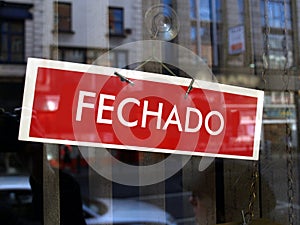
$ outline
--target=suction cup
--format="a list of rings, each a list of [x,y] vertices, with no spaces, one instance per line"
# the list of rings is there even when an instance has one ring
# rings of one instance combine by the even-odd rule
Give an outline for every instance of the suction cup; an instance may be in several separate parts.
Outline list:
[[[175,38],[177,35],[179,31],[179,27],[180,27],[178,18],[176,13],[172,8],[167,5],[163,4],[158,4],[160,5],[156,5],[152,6],[149,10],[148,9],[145,15],[145,25],[147,30],[150,34],[152,39],[155,40],[169,41]]]

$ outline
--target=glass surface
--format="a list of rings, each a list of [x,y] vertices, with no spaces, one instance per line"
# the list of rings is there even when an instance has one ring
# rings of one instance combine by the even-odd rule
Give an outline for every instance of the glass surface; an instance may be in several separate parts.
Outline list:
[[[196,7],[195,0],[190,0],[190,18],[192,19],[196,19]]]
[[[122,21],[123,19],[123,10],[121,9],[113,9],[112,16],[111,20],[112,19],[114,21]]]
[[[0,224],[55,225],[160,224],[170,225],[235,224],[261,224],[300,225],[299,109],[300,101],[299,67],[300,63],[299,28],[295,23],[300,16],[299,1],[289,0],[222,1],[218,0],[140,0],[122,1],[108,0],[56,2],[21,0],[16,2],[8,0],[1,4],[0,22]],[[155,40],[155,34],[148,34],[145,24],[145,13],[159,3],[172,7],[176,13],[179,21],[166,20],[167,11],[163,10],[153,16],[169,22],[161,31],[174,38],[168,42]],[[26,113],[22,120],[28,122],[30,141],[19,141],[20,107]],[[63,61],[57,69],[54,62],[46,61],[38,68],[20,65],[31,57]],[[261,103],[261,112],[256,108],[258,101],[252,94],[259,90],[264,93]],[[229,30],[243,25],[244,35],[229,35]],[[21,14],[11,14],[20,7],[33,17],[20,19]],[[258,160],[249,159],[256,145],[258,152]],[[181,26],[176,37],[172,33],[178,21]],[[229,49],[234,46],[243,50],[229,53]],[[20,103],[33,97],[31,105]],[[23,92],[25,78],[27,88],[30,92]],[[230,92],[236,88],[239,94]],[[254,120],[261,115],[261,121]],[[56,30],[70,32],[52,32]]]
[[[1,44],[0,48],[1,52],[1,61],[4,62],[10,62],[19,63],[24,61],[24,23],[21,21],[8,21],[10,22],[1,23],[4,29],[1,32]]]
[[[276,1],[278,0],[272,1],[267,1],[261,0],[261,13],[262,21],[263,25],[272,27],[273,28],[286,28],[291,29],[292,24],[291,20],[292,20],[291,14],[290,1]],[[268,22],[268,26],[265,22],[265,13],[267,13]],[[267,7],[267,10],[265,10],[265,7]]]
[[[23,27],[24,27],[22,23],[11,23],[10,30],[10,32],[15,33],[22,33],[23,31]]]
[[[109,24],[110,34],[119,34],[123,35],[123,19],[124,21],[123,9],[114,8],[110,8],[109,11]]]
[[[8,23],[6,22],[2,22],[1,20],[1,32],[6,32],[8,28]]]
[[[207,0],[203,0],[199,1],[200,8],[198,14],[199,12],[200,18],[201,20],[208,21],[212,20],[211,9],[211,1]]]

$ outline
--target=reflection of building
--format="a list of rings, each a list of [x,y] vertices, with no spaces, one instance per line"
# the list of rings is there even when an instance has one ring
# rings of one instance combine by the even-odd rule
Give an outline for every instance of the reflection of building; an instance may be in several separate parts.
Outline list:
[[[19,83],[23,80],[25,72],[25,66],[26,58],[33,55],[41,57],[42,47],[41,39],[39,36],[42,31],[35,28],[43,24],[41,15],[37,13],[39,11],[32,11],[33,5],[31,0],[26,1],[0,1],[0,23],[1,33],[0,37],[1,41],[0,50],[0,83],[1,97],[0,102],[1,106],[11,107],[20,106],[20,98],[22,94],[22,85]],[[37,9],[42,10],[42,4],[37,3],[35,6]],[[17,95],[19,98],[15,99]]]
[[[289,188],[297,188],[298,184],[293,187],[284,182],[280,185],[277,184],[279,177],[286,177],[288,170],[286,165],[290,166],[288,150],[296,150],[298,145],[297,122],[299,80],[298,82],[297,67],[299,63],[298,48],[299,38],[298,34],[299,2],[290,0],[255,0],[251,1],[235,0],[224,1],[214,0],[191,0],[185,1],[168,0],[160,2],[173,6],[180,19],[181,29],[174,42],[189,48],[203,59],[212,70],[220,83],[229,84],[265,90],[265,103],[262,142],[267,144],[261,146],[261,168],[268,167],[261,175],[265,177],[270,184],[274,186],[274,193],[278,199],[283,199],[288,202],[287,191],[281,192],[280,186],[285,190]],[[240,215],[231,214],[231,208],[238,207],[242,208],[244,202],[229,203],[234,194],[230,189],[230,181],[225,181],[225,187],[229,184],[229,190],[225,190],[224,195],[225,202],[217,202],[216,204],[226,204],[222,214],[229,215],[233,218]],[[268,214],[268,200],[263,196],[260,205],[263,216]],[[288,223],[288,218],[274,214],[273,218],[284,224]],[[147,1],[144,5],[145,9],[158,1]],[[298,165],[294,163],[293,168],[296,178],[298,173]],[[226,171],[230,171],[231,167],[225,163],[224,167]],[[262,187],[260,191],[262,195],[267,191]],[[270,167],[270,163],[276,165],[277,169]],[[295,192],[294,198],[298,197],[298,188]],[[300,215],[294,215],[297,219]],[[289,213],[286,208],[285,214]]]
[[[51,22],[47,32],[51,38],[48,43],[49,52],[49,57],[55,59],[66,61],[78,62],[81,63],[92,62],[94,58],[106,51],[108,44],[108,40],[106,36],[108,32],[107,23],[107,14],[104,10],[107,6],[105,1],[93,1],[92,4],[86,4],[80,1],[70,1],[66,2],[48,1],[48,6],[50,10],[48,10],[46,15]],[[104,9],[102,13],[99,9]],[[96,25],[95,21],[99,21]],[[98,27],[103,29],[95,29]]]
[[[200,55],[207,64],[211,67],[215,64],[217,67],[219,61],[218,56],[219,55],[218,51],[219,43],[218,34],[221,34],[222,25],[221,20],[221,1],[210,1],[206,0],[204,1],[190,0],[190,18],[191,22],[190,27],[190,34],[192,49],[196,54]]]
[[[291,129],[291,147],[296,150],[298,146],[298,97],[299,85],[298,76],[299,54],[299,31],[300,2],[295,0],[230,0],[226,1],[216,0],[132,0],[128,1],[110,0],[91,0],[87,1],[75,0],[56,1],[52,0],[45,1],[31,0],[7,0],[0,2],[0,25],[1,29],[0,62],[0,107],[12,108],[21,105],[22,89],[27,57],[41,57],[83,63],[93,63],[96,58],[108,50],[129,42],[151,38],[144,26],[144,16],[146,11],[155,4],[162,3],[169,5],[176,11],[181,24],[178,36],[172,41],[190,49],[201,57],[212,70],[220,83],[256,88],[265,90],[264,125],[261,165],[269,163],[273,168],[265,170],[263,174],[274,187],[275,194],[282,200],[287,201],[286,193],[281,191],[288,189],[286,181],[277,186],[277,177],[287,177],[286,159],[285,157],[287,144],[286,129]],[[107,64],[114,67],[123,67],[128,64],[130,53],[127,48],[123,47],[110,53]],[[224,196],[227,202],[216,203],[229,207],[223,210],[225,214],[230,214],[230,190],[226,190]],[[267,204],[261,202],[263,215]],[[237,207],[242,207],[242,203],[232,202]],[[280,217],[284,224],[288,223],[285,218]],[[297,199],[299,191],[297,189],[295,199]],[[293,168],[297,171],[297,166],[296,162]],[[146,157],[149,162],[154,160]]]
[[[281,74],[284,67],[288,69],[291,76],[296,74],[292,69],[297,63],[296,45],[292,43],[296,41],[295,32],[291,31],[297,29],[297,23],[291,18],[296,18],[295,12],[290,9],[297,2],[291,1],[272,1],[256,0],[249,3],[239,0],[232,0],[224,2],[217,0],[212,1],[202,0],[189,0],[190,12],[189,17],[190,24],[186,24],[188,20],[181,20],[184,26],[190,26],[190,43],[189,47],[203,58],[213,70],[216,76],[222,76],[221,80],[226,83],[236,84],[240,86],[247,86],[254,87],[263,85],[258,83],[247,83],[252,80],[246,77],[259,76],[263,68],[262,56],[265,55],[268,63],[268,68],[275,76],[271,78],[267,77],[267,89],[278,90],[282,89],[282,83],[277,74]],[[232,79],[232,73],[236,79]],[[294,84],[289,84],[294,88]]]
[[[299,62],[297,54],[299,50],[296,46],[299,41],[297,33],[298,28],[297,19],[299,15],[297,11],[291,9],[297,7],[299,1],[275,1],[271,0],[267,1],[262,0],[246,1],[233,0],[227,1],[220,1],[190,0],[191,8],[190,12],[191,26],[191,49],[203,57],[211,67],[220,82],[230,84],[267,90],[266,95],[263,128],[263,143],[268,143],[266,149],[262,144],[261,161],[261,167],[263,168],[272,164],[277,165],[277,169],[274,167],[265,169],[260,176],[265,176],[269,183],[273,185],[276,198],[287,201],[287,192],[283,192],[277,184],[279,177],[287,177],[287,163],[290,166],[288,149],[296,150],[298,140],[295,109],[297,104],[298,89],[297,66]],[[225,205],[224,214],[228,215],[233,204],[226,202],[226,198],[230,199],[234,193],[225,191]],[[267,199],[263,196],[260,205],[263,215],[268,213]],[[288,224],[287,218],[276,215],[274,219]],[[281,185],[283,189],[294,188],[285,183]],[[297,175],[298,165],[293,163],[293,169]],[[260,191],[262,195],[267,191],[262,187]],[[230,171],[230,166],[224,164],[224,168]],[[207,46],[211,47],[210,51],[205,50]],[[230,185],[230,181],[225,181],[225,189],[226,183]],[[279,160],[285,155],[284,160]],[[204,36],[209,32],[208,37]],[[286,210],[286,214],[291,213]]]
[[[110,49],[131,41],[140,40],[142,35],[141,30],[137,28],[137,21],[142,21],[138,26],[141,27],[143,22],[140,14],[141,7],[138,1],[132,1],[128,2],[95,0],[91,1],[87,4],[83,1],[74,0],[66,1],[39,1],[29,0],[17,1],[10,0],[1,2],[0,20],[1,30],[0,63],[1,63],[0,74],[1,96],[9,96],[1,99],[1,104],[10,108],[20,106],[20,101],[22,94],[22,82],[24,77],[26,62],[28,57],[35,57],[48,58],[81,63],[91,63],[106,51]],[[118,49],[110,55],[108,64],[115,67],[128,64],[128,53],[126,49]],[[19,97],[15,99],[17,92]]]
[[[52,35],[52,40],[49,44],[52,50],[50,57],[61,60],[84,63],[92,63],[98,57],[111,48],[119,45],[126,41],[131,41],[139,34],[136,34],[136,30],[132,28],[132,22],[135,18],[133,17],[134,3],[136,2],[126,3],[126,9],[125,7],[125,3],[115,1],[104,1],[94,0],[86,4],[86,2],[72,0],[68,2],[58,2],[54,1],[47,4],[53,4],[53,7],[48,6],[54,10],[46,11],[50,21],[53,21],[53,16],[55,19],[53,25],[49,27],[48,33]],[[124,50],[110,56],[110,65],[117,67],[126,63],[127,59],[126,51]]]

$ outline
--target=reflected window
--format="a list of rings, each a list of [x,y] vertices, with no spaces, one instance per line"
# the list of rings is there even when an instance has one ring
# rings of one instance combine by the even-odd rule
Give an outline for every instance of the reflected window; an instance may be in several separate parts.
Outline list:
[[[242,23],[243,25],[244,21],[244,17],[245,13],[244,6],[244,0],[238,0],[238,7],[239,17],[240,23]]]
[[[119,35],[123,36],[124,34],[124,12],[123,8],[113,7],[109,7],[109,34],[112,35]]]
[[[200,16],[200,19],[206,21],[211,21],[212,19],[212,18],[211,1],[209,0],[201,0],[200,3],[200,10],[199,8],[198,12]]]
[[[72,15],[71,11],[72,7],[71,8],[71,3],[67,3],[55,2],[54,7],[54,12],[55,14],[54,19],[55,19],[54,23],[56,27],[57,25],[56,29],[60,32],[72,32]]]
[[[219,0],[214,0],[215,7],[215,11],[214,13],[213,10],[213,2],[210,0],[190,0],[190,18],[193,19],[199,19],[203,21],[212,21],[213,19],[213,14],[215,13],[216,19],[217,21],[221,21],[221,1]]]
[[[0,62],[3,63],[23,63],[24,61],[24,21],[22,20],[18,20],[4,21],[0,20],[0,29],[1,33],[0,40],[1,40],[0,47]]]
[[[84,49],[79,49],[71,48],[73,49],[65,48],[59,48],[58,59],[64,61],[74,62],[81,63],[85,63],[86,61],[86,50]]]
[[[195,0],[190,0],[190,19],[197,19],[196,14],[196,4]]]
[[[197,33],[196,35],[197,30],[195,25],[192,25],[191,28],[190,32],[191,42],[191,50],[196,53],[197,51]]]
[[[267,2],[265,0],[261,0],[261,14],[262,22],[263,26],[269,26],[272,28],[286,28],[291,29],[292,25],[291,18],[291,8],[290,1],[288,0],[271,0]],[[268,19],[268,24],[266,24],[265,17],[269,18]]]
[[[206,23],[202,25],[200,29],[200,35],[202,44],[211,44],[212,40],[210,39],[212,38],[211,35],[212,35],[211,32],[211,25],[208,23]]]
[[[213,64],[213,54],[214,44],[219,46],[220,43],[217,37],[221,32],[222,27],[221,24],[221,1],[219,0],[209,1],[211,0],[190,0],[190,17],[191,21],[190,34],[190,47],[193,52],[201,56],[206,63],[210,66],[214,65]],[[215,44],[212,40],[216,40]]]
[[[201,43],[204,44],[211,44],[211,35],[210,24],[206,24],[208,23],[204,24],[202,25],[204,26],[200,27],[199,33],[197,33],[197,29],[198,30],[195,24],[192,24],[191,28],[190,33],[191,42],[193,46],[193,50],[197,43],[197,36],[199,35],[201,38]],[[196,53],[196,49],[195,47],[195,51]]]
[[[126,51],[111,51],[109,54],[110,61],[110,65],[113,67],[119,68],[123,68],[127,66],[128,64],[128,52]]]
[[[172,7],[172,0],[163,0],[162,3],[171,7]]]
[[[268,28],[269,32],[266,36],[267,39],[264,39],[264,42],[268,42],[269,50],[268,54],[269,58],[269,65],[271,69],[276,69],[291,68],[293,65],[293,55],[292,30],[292,26],[291,5],[290,0],[271,0],[267,2],[263,0],[261,0],[261,18],[263,31],[265,33]]]
[[[222,16],[221,0],[215,0],[215,2],[216,6],[215,4],[216,10],[216,20],[219,22],[221,22],[222,18],[221,16]]]
[[[269,37],[269,55],[270,67],[274,69],[279,69],[284,68],[287,59],[287,66],[288,68],[292,66],[292,58],[293,54],[291,50],[292,48],[292,43],[291,36],[288,36],[287,41],[285,40],[285,38],[283,34],[270,34]],[[285,53],[283,49],[285,45],[285,41],[286,42],[287,42],[287,56],[285,56]]]

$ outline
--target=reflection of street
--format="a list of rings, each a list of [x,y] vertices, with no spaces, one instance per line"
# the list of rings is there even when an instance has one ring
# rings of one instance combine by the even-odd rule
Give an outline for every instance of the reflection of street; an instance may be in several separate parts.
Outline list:
[[[102,177],[94,170],[83,163],[79,174],[75,171],[65,168],[65,171],[72,174],[79,183],[83,197],[88,197],[94,199],[99,197],[101,198],[135,200],[139,200],[153,204],[159,207],[173,216],[178,224],[194,224],[194,217],[192,207],[189,202],[190,192],[185,190],[182,186],[182,170],[163,182],[145,187],[136,187],[123,185],[111,182]],[[264,209],[264,213],[271,213],[279,221],[284,221],[288,212],[289,206],[288,200],[285,191],[281,191],[286,189],[285,183],[287,178],[284,170],[286,167],[286,159],[287,155],[282,150],[285,146],[277,144],[277,148],[273,147],[268,150],[266,147],[262,153],[261,162],[265,163],[261,165],[262,177],[271,185],[277,201],[275,209],[271,211],[265,207]],[[10,154],[11,161],[10,166],[10,171],[22,172],[21,168],[16,167],[17,163]],[[266,190],[264,184],[261,188],[262,198],[262,204],[267,204],[266,198],[268,190]],[[296,199],[293,205],[295,215],[298,216],[300,211]],[[5,153],[0,158],[0,164],[4,166]],[[235,169],[236,176],[242,176],[243,172]],[[273,184],[276,183],[280,183],[282,189],[276,188]],[[248,187],[245,183],[247,194],[242,196],[248,196]],[[236,199],[233,199],[229,205],[233,205]],[[129,176],[129,174],[125,175],[127,171],[122,171],[124,176]],[[298,155],[294,154],[295,159],[298,159]],[[0,170],[6,174],[8,171]],[[229,188],[230,193],[232,189],[233,188]],[[270,150],[274,151],[270,154]],[[268,157],[264,155],[268,153]],[[106,163],[102,161],[98,163]],[[247,199],[242,200],[247,202]],[[235,211],[239,214],[241,212]],[[130,176],[135,176],[131,174]]]
[[[174,220],[175,219],[157,206],[139,200],[125,199],[96,198],[86,200],[84,198],[82,206],[85,223],[83,223],[88,225],[113,224],[146,224],[169,225],[177,225]],[[10,225],[18,225],[22,224],[31,225],[41,225],[37,216],[37,210],[35,207],[34,209],[36,197],[35,189],[31,187],[32,181],[28,175],[14,175],[16,176],[0,177],[0,218],[1,224]],[[61,222],[61,224],[79,224],[75,214],[69,215],[72,216],[68,219],[76,218],[76,220],[68,222]],[[67,208],[60,208],[61,215],[68,214],[66,211]],[[72,208],[75,206],[73,201],[72,203],[68,209]],[[60,206],[63,206],[62,201]],[[64,176],[61,181],[66,177]]]
[[[182,178],[182,174],[178,173],[168,179],[164,182],[144,187],[138,187],[122,185],[123,184],[112,183],[99,175],[95,171],[88,167],[82,169],[80,174],[74,174],[74,175],[80,184],[82,195],[83,196],[91,198],[96,198],[100,197],[109,198],[121,198],[135,200],[141,200],[158,206],[173,216],[178,224],[194,224],[194,218],[192,209],[189,200],[191,193],[187,191],[183,190],[181,183]],[[104,189],[106,185],[111,186],[111,192],[107,192],[103,193],[100,189]],[[155,193],[152,192],[156,189]]]
[[[63,170],[76,174],[76,173],[79,174],[80,173],[82,168],[87,166],[86,165],[86,161],[82,158],[78,148],[77,146],[63,145],[56,146],[54,145],[49,147],[49,145],[48,144],[48,148],[55,148],[47,152],[47,157],[49,162],[52,167],[58,168],[58,167]],[[58,154],[56,154],[56,151],[58,151]]]

